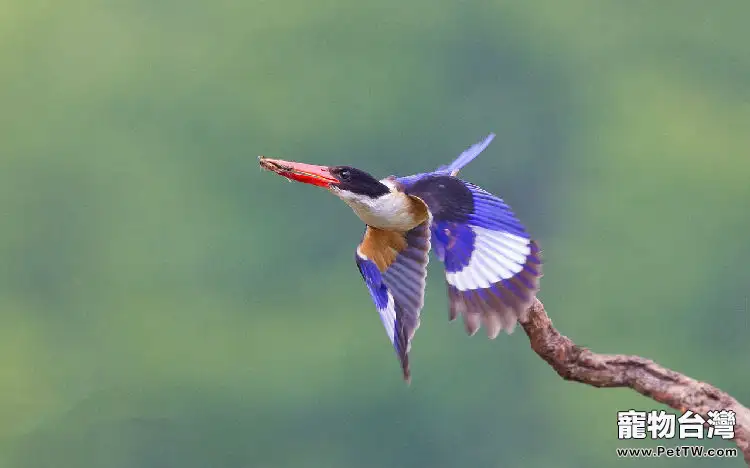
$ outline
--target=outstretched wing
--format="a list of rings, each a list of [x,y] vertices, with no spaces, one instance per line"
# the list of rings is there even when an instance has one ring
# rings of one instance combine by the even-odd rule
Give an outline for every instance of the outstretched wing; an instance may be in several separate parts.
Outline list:
[[[446,173],[455,176],[459,170],[468,164],[486,149],[495,137],[495,133],[490,133],[485,139],[471,146],[464,151],[449,165],[439,167],[435,172],[441,174]]]
[[[403,188],[407,193],[424,201],[432,215],[432,245],[439,259],[444,263],[450,306],[450,320],[462,314],[468,334],[474,334],[482,323],[490,338],[495,338],[501,329],[512,332],[519,318],[523,319],[538,289],[541,276],[540,250],[510,209],[502,200],[474,185],[449,175],[435,174],[424,176]]]
[[[356,263],[379,313],[387,334],[395,349],[401,364],[404,379],[410,381],[410,372],[408,355],[413,336],[420,323],[420,313],[423,306],[427,264],[429,259],[430,241],[430,221],[428,220],[406,233],[378,229],[368,226],[363,239],[356,252]]]
[[[436,175],[450,175],[455,176],[461,169],[472,161],[488,147],[495,137],[495,133],[491,133],[481,141],[471,146],[465,150],[450,164],[441,166],[434,171],[429,173],[422,173],[408,176],[398,177],[393,177],[395,181],[403,186],[408,186],[417,181],[427,176]]]

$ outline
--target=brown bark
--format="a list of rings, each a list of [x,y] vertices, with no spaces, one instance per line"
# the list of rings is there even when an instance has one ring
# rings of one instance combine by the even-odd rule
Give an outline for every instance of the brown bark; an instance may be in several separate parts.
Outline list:
[[[706,417],[708,411],[726,409],[736,412],[735,441],[750,467],[750,410],[725,392],[707,383],[699,381],[661,366],[650,360],[638,356],[595,353],[574,343],[555,329],[541,302],[537,298],[528,310],[528,316],[520,323],[529,338],[532,349],[554,369],[563,379],[577,382],[600,388],[627,387],[658,402],[665,404],[681,412],[689,410]]]

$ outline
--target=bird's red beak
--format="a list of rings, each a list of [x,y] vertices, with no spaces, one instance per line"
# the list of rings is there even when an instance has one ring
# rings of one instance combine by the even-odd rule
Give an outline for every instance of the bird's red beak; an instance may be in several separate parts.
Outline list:
[[[327,188],[341,182],[330,173],[329,167],[280,160],[267,158],[260,156],[259,161],[261,168],[274,172],[288,179]]]

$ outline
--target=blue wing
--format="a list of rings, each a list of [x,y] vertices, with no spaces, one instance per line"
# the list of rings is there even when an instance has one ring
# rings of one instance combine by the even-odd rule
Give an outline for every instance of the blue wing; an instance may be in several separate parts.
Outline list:
[[[458,171],[468,164],[486,149],[495,137],[495,133],[491,133],[483,140],[473,145],[460,154],[450,165],[440,167],[434,172],[439,174],[446,173],[452,175],[456,175]]]
[[[477,156],[491,141],[494,135],[490,135],[484,141],[469,148],[452,163],[432,173],[395,179],[405,192],[423,200],[431,212],[431,246],[444,265],[449,299],[451,320],[462,314],[468,334],[474,334],[482,323],[492,339],[503,329],[511,333],[519,318],[523,319],[539,288],[542,267],[539,248],[509,207],[503,200],[476,186],[452,176],[455,172]]]
[[[458,171],[469,163],[486,149],[495,137],[495,133],[490,133],[487,137],[463,151],[451,164],[447,165],[441,166],[434,171],[429,173],[424,173],[401,177],[394,179],[403,186],[408,186],[420,179],[426,176],[433,175],[456,175]]]
[[[404,379],[410,381],[409,359],[408,355],[414,334],[420,323],[420,313],[423,306],[427,264],[429,260],[430,240],[429,220],[414,229],[405,233],[386,231],[368,227],[363,240],[356,252],[356,263],[379,313],[387,334],[393,345],[401,364]]]

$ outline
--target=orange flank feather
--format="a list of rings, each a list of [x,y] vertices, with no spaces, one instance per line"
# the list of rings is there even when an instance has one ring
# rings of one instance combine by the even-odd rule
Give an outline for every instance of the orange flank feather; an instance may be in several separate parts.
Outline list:
[[[399,253],[407,248],[406,233],[404,232],[384,230],[368,226],[364,237],[359,247],[361,254],[373,261],[381,272],[384,272],[396,259]]]

